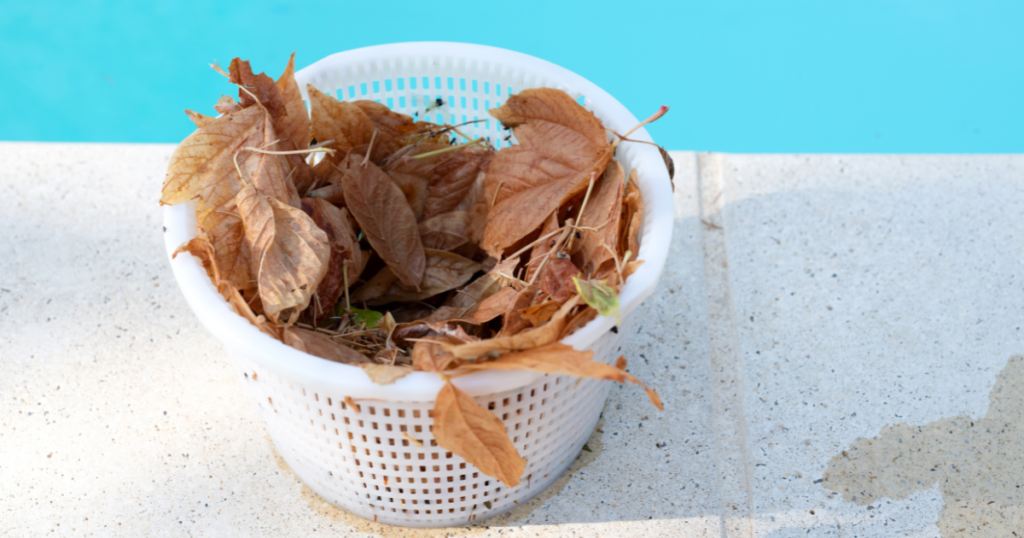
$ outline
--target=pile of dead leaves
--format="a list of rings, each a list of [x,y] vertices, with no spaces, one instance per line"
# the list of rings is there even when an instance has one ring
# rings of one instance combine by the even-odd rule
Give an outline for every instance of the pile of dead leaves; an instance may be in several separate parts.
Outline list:
[[[247,61],[233,60],[227,73],[213,66],[238,87],[238,100],[224,95],[215,106],[219,118],[186,111],[198,129],[181,143],[169,163],[161,204],[196,203],[197,236],[179,249],[197,256],[224,297],[260,330],[284,343],[321,358],[362,367],[376,383],[388,384],[415,370],[440,373],[446,383],[435,400],[433,435],[439,444],[509,486],[517,485],[526,465],[507,436],[504,423],[450,383],[452,377],[483,370],[522,370],[641,383],[626,372],[623,358],[614,366],[591,360],[592,354],[557,342],[598,315],[618,315],[617,291],[642,261],[636,259],[643,205],[634,171],[628,178],[612,154],[624,135],[612,144],[602,123],[563,91],[543,88],[523,91],[489,113],[514,133],[519,144],[496,152],[487,139],[470,139],[453,126],[417,121],[373,101],[342,102],[309,85],[310,116],[294,79],[294,54],[279,80],[253,73]],[[655,406],[662,407],[654,391],[647,390]]]

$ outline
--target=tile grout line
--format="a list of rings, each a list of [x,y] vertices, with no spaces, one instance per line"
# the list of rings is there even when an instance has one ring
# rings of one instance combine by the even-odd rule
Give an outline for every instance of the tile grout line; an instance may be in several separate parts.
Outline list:
[[[704,271],[708,321],[709,355],[712,389],[712,421],[718,484],[722,538],[754,538],[752,475],[744,401],[743,378],[730,276],[725,225],[723,210],[726,200],[721,154],[698,154],[696,165],[699,187],[701,230],[704,253]]]

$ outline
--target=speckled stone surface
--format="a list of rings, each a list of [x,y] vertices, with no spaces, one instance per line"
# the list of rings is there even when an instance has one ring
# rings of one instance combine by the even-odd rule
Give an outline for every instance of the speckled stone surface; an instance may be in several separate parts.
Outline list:
[[[678,180],[689,187],[678,191],[681,218],[675,227],[679,247],[656,296],[673,300],[649,301],[626,350],[632,374],[653,382],[669,411],[659,414],[635,386],[612,390],[602,422],[569,474],[534,500],[508,514],[469,527],[413,530],[374,524],[328,505],[299,483],[273,449],[256,412],[218,342],[198,324],[177,288],[163,252],[158,194],[172,145],[3,144],[0,150],[0,309],[0,535],[6,536],[463,536],[717,536],[719,531],[710,424],[702,284],[695,168],[682,169]]]
[[[162,249],[158,192],[172,145],[0,144],[0,385],[0,535],[7,536],[578,536],[792,537],[999,536],[1024,520],[1020,442],[1024,405],[1013,389],[1024,381],[1024,367],[1010,357],[1024,354],[1024,156],[749,156],[677,153],[675,242],[663,281],[642,309],[626,349],[632,373],[652,383],[666,403],[659,414],[634,387],[613,388],[600,425],[569,474],[536,499],[508,514],[467,527],[415,531],[367,522],[328,505],[296,480],[276,452],[218,343],[198,324],[176,288]]]

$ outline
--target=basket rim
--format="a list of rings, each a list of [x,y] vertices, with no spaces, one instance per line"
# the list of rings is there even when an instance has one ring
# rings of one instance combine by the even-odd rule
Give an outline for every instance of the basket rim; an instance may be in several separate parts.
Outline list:
[[[218,292],[197,259],[190,254],[173,255],[180,245],[194,237],[196,228],[194,203],[163,207],[165,245],[174,275],[185,298],[200,321],[227,349],[229,354],[238,353],[275,372],[287,381],[325,392],[346,394],[353,397],[401,401],[433,401],[444,382],[439,374],[416,371],[389,385],[376,385],[360,367],[332,362],[297,350],[263,333],[234,311]],[[490,46],[448,42],[409,42],[359,48],[330,55],[297,72],[296,78],[304,95],[306,82],[320,71],[369,61],[375,68],[381,61],[397,57],[444,57],[524,68],[531,73],[540,73],[586,95],[587,108],[600,110],[608,126],[616,130],[627,129],[639,122],[624,106],[601,88],[577,74],[550,62],[521,53]],[[626,281],[619,295],[621,317],[626,317],[653,292],[663,271],[671,241],[674,216],[670,181],[659,151],[651,145],[637,144],[633,146],[633,168],[640,169],[639,180],[644,212],[638,258],[645,261]],[[529,371],[484,371],[458,377],[452,382],[473,397],[511,390],[531,383],[545,374]],[[560,342],[581,350],[589,347],[616,324],[615,317],[599,316]],[[645,128],[630,136],[635,139],[653,142]]]

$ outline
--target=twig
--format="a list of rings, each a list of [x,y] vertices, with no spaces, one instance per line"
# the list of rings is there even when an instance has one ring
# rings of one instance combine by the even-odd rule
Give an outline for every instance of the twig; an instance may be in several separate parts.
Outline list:
[[[546,266],[547,263],[550,259],[552,254],[557,252],[559,249],[559,245],[565,241],[567,235],[572,232],[574,223],[573,219],[569,219],[564,227],[562,236],[560,236],[553,247],[544,255],[541,263],[531,279],[527,284],[528,286],[533,284]]]
[[[645,125],[653,122],[659,119],[669,111],[669,107],[663,105],[658,111],[645,120],[634,127],[624,135],[621,135],[621,139],[612,144],[613,148],[617,146],[621,141]]]
[[[420,154],[406,158],[407,161],[420,159],[457,150],[474,145],[480,146],[482,141],[486,145],[486,139],[477,139],[470,142],[433,151]]]
[[[587,204],[595,182],[596,176],[596,172],[591,172],[590,178],[586,194],[579,211],[577,221],[582,221],[585,209]],[[567,244],[567,250],[571,250],[575,234],[571,234]]]
[[[346,311],[351,312],[348,277],[347,264],[350,262],[347,259],[343,261],[343,282],[345,287],[345,291]]]
[[[378,130],[374,129],[368,149],[366,154],[360,166],[365,167],[370,157],[375,139],[377,135]]]
[[[563,231],[561,227],[535,240],[521,249],[515,253],[506,257],[505,259],[510,259],[522,254],[527,250],[531,248],[542,241],[549,238],[554,235]]]
[[[277,151],[275,150],[266,150],[250,147],[244,147],[239,150],[246,150],[257,153],[277,155],[305,154],[308,153],[334,153],[336,150],[330,148],[320,147],[304,150]],[[276,141],[267,145],[272,145],[280,141]]]
[[[496,203],[496,201],[498,194],[499,194],[504,182],[503,178],[499,183],[492,198],[491,205],[488,207],[493,208]]]

